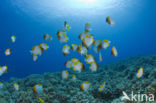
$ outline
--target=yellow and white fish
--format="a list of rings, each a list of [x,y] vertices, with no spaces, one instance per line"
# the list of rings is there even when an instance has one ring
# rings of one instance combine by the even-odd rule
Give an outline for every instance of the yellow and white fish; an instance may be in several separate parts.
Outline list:
[[[106,22],[111,25],[115,24],[115,22],[109,17],[111,16],[107,16],[106,18]]]
[[[65,67],[69,69],[73,68],[72,67],[72,62],[70,61],[66,61],[65,63]]]
[[[44,40],[49,41],[53,40],[52,39],[52,36],[48,34],[46,34],[43,36]]]
[[[82,63],[78,61],[76,62],[74,62],[73,66],[74,64],[73,69],[74,71],[78,71],[79,73],[83,70],[85,69],[83,63]]]
[[[70,26],[65,20],[64,25],[65,29],[68,31],[72,28]]]
[[[103,85],[102,83],[98,89],[99,92],[103,92],[104,88],[105,88],[106,82],[103,83]]]
[[[13,84],[15,90],[18,91],[19,91],[19,85],[16,83]]]
[[[93,44],[94,48],[93,49],[96,54],[101,48],[102,43],[101,40],[96,40],[96,42],[95,40]]]
[[[7,73],[8,71],[8,67],[7,66],[3,66],[2,69],[3,73]]]
[[[78,47],[77,44],[71,44],[71,49],[74,51],[76,51]]]
[[[102,62],[103,60],[101,52],[99,52],[99,61]]]
[[[10,48],[5,50],[5,55],[8,56],[11,54],[11,49]]]
[[[75,82],[76,82],[76,77],[74,73],[72,76],[72,81]]]
[[[92,45],[94,41],[94,37],[90,35],[85,35],[83,39],[82,40],[82,45],[88,48]]]
[[[13,35],[12,37],[11,35],[11,42],[14,43],[15,43],[16,39],[17,38]]]
[[[118,54],[117,50],[115,46],[114,45],[111,51],[111,55],[113,56],[117,56]]]
[[[66,45],[64,46],[63,47],[62,52],[65,56],[69,54],[70,52],[70,46]]]
[[[67,70],[64,70],[64,72],[63,70],[61,74],[62,78],[63,79],[68,79],[69,73]]]
[[[90,32],[91,30],[91,24],[90,23],[86,23],[85,26],[85,32]]]
[[[142,67],[138,70],[137,75],[137,77],[138,79],[142,77],[144,72],[144,69]]]
[[[95,57],[94,56],[90,54],[86,54],[85,57],[85,62],[88,64],[92,64],[90,63],[95,62]]]
[[[82,91],[86,91],[90,88],[90,84],[89,81],[84,81],[80,86],[80,90]]]
[[[72,58],[71,60],[72,64],[72,69],[74,66],[75,61],[76,62],[80,62],[80,60],[76,58]]]
[[[69,39],[67,36],[65,31],[63,30],[59,30],[57,33],[57,37],[60,42],[66,43]]]
[[[4,75],[3,74],[8,72],[8,67],[7,66],[4,66],[0,67],[0,76]]]
[[[1,81],[0,83],[0,89],[4,88],[3,87],[3,83]]]
[[[92,62],[90,65],[89,69],[93,72],[97,71],[98,67],[97,63],[96,62]]]
[[[110,45],[111,42],[108,40],[103,40],[102,43],[102,48],[107,49]]]
[[[89,33],[86,32],[84,32],[80,34],[79,37],[80,40],[84,40],[82,39]]]
[[[88,52],[87,48],[82,46],[83,45],[78,45],[77,52],[81,54],[82,55],[88,54],[86,53]]]
[[[43,50],[46,50],[50,47],[45,43],[41,43],[40,46]]]
[[[36,45],[38,46],[34,46],[32,49],[32,51],[30,51],[33,55],[34,56],[39,56],[37,55],[41,56],[43,51],[43,47],[42,49],[40,45]]]
[[[41,93],[43,90],[43,88],[42,84],[39,83],[37,84],[33,87],[33,92],[36,93]]]

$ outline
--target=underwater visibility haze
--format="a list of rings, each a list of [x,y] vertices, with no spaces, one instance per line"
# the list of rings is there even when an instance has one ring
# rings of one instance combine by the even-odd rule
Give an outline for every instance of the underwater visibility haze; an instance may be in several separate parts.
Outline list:
[[[156,0],[1,0],[0,3],[0,71],[0,95],[2,103],[81,103],[130,103],[127,101],[120,101],[120,98],[123,90],[130,94],[132,90],[140,91],[142,93],[151,93],[156,96],[156,31],[155,23],[156,24],[155,18],[156,16]],[[8,96],[4,97],[7,93]],[[2,81],[4,85],[2,86]]]

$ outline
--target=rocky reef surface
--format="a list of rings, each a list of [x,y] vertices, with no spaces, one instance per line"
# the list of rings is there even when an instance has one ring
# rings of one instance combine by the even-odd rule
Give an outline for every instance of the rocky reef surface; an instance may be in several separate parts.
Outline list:
[[[134,91],[136,93],[141,93],[148,94],[152,93],[156,98],[156,55],[151,55],[153,56],[141,56],[128,58],[128,59],[104,65],[100,65],[98,71],[96,72],[91,72],[91,71],[87,69],[84,71],[80,73],[72,72],[74,71],[69,71],[69,78],[66,80],[62,80],[60,73],[44,73],[43,75],[35,74],[29,76],[23,79],[12,78],[8,81],[7,82],[3,82],[4,85],[2,89],[0,89],[0,103],[40,103],[38,97],[41,97],[44,101],[46,103],[151,103],[153,102],[137,102],[125,100],[126,101],[121,101],[121,97],[123,96],[122,91],[124,91],[128,94],[131,94],[131,91]],[[92,84],[88,91],[80,91],[80,84],[84,81],[88,81]],[[33,86],[37,84],[37,83],[41,83],[43,86],[43,92],[41,93],[33,93]],[[144,67],[144,72],[143,76],[139,79],[137,79],[136,74],[138,70],[140,67]],[[105,80],[106,84],[104,91],[101,94],[98,90],[99,87]],[[20,87],[20,91],[15,91],[13,85],[14,83],[18,83]],[[75,82],[72,81],[72,74],[75,74],[77,78],[77,81]],[[154,103],[156,103],[156,99],[155,101]]]

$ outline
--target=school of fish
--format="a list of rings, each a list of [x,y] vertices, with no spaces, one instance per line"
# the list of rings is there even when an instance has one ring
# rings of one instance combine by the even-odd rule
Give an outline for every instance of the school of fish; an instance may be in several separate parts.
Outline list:
[[[80,39],[82,43],[80,44],[74,44],[74,43],[70,45],[66,44],[62,47],[62,54],[65,56],[72,52],[71,51],[79,53],[82,56],[84,56],[84,60],[87,65],[89,65],[89,68],[91,72],[96,72],[98,69],[99,68],[96,60],[94,56],[93,55],[88,53],[88,50],[92,48],[93,46],[93,50],[95,53],[99,53],[99,61],[102,62],[103,60],[102,54],[100,51],[100,50],[109,48],[111,45],[111,41],[105,39],[103,40],[95,40],[94,35],[90,33],[91,31],[91,25],[90,23],[86,23],[84,28],[84,32],[81,33],[78,37],[78,39]],[[64,64],[67,69],[75,71],[79,73],[80,73],[85,70],[84,64],[78,59],[76,58],[72,58],[72,59],[65,62],[65,64]],[[45,43],[41,43],[32,47],[32,48],[30,51],[32,58],[33,61],[37,61],[44,51],[48,50],[49,46]],[[64,27],[62,30],[58,30],[56,34],[57,35],[57,39],[62,43],[67,43],[69,39],[67,35],[67,33],[71,28],[67,21],[64,22]],[[85,81],[80,84],[80,90],[82,91],[86,91],[91,87],[91,83],[89,81]],[[42,84],[38,83],[32,87],[33,92],[35,93],[39,93],[43,92],[43,88]],[[61,77],[64,81],[64,79],[69,79],[69,74],[68,70],[63,70],[61,73]],[[0,66],[0,76],[1,76],[9,71],[7,66]],[[118,56],[118,52],[116,48],[116,46],[112,46],[112,48],[110,54],[115,57]],[[144,70],[141,66],[138,71],[136,75],[136,76],[138,79],[142,77],[144,72]],[[49,34],[45,34],[43,37],[44,40],[49,42],[52,41],[52,36]],[[101,85],[99,85],[98,91],[102,93],[106,86],[106,84],[105,80]],[[107,17],[106,18],[106,23],[108,23],[110,25],[114,25],[115,23],[109,16]],[[9,48],[5,50],[4,54],[7,56],[11,55],[12,52],[10,48]],[[20,91],[20,87],[18,83],[14,83],[13,86],[16,91]],[[16,36],[14,35],[12,36],[11,37],[11,43],[15,43],[16,41]],[[71,74],[72,76],[71,80],[74,82],[76,82],[76,76],[75,74]],[[39,103],[44,103],[44,100],[40,97],[38,97],[38,100],[41,102]],[[0,83],[0,89],[4,88],[3,87],[3,83],[1,81]]]

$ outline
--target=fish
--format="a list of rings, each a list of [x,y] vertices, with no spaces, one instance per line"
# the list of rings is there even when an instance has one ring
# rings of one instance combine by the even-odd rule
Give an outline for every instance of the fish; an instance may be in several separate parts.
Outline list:
[[[104,88],[105,88],[106,82],[103,83],[103,85],[102,83],[98,89],[99,92],[103,92]]]
[[[75,74],[72,74],[72,81],[75,82],[76,82],[76,78]]]
[[[44,50],[43,51],[43,47],[42,49],[40,45],[38,45],[31,48],[33,49],[29,52],[33,54],[33,56],[39,56],[37,55],[41,56]]]
[[[19,91],[19,85],[16,83],[12,84],[14,85],[14,89],[17,91]]]
[[[70,61],[66,61],[65,63],[65,67],[69,69],[73,68],[72,67],[72,62]]]
[[[67,70],[63,70],[65,71],[62,71],[61,75],[62,79],[68,79],[69,73]]]
[[[111,42],[108,40],[103,40],[102,43],[102,49],[107,49],[110,45]]]
[[[40,97],[37,99],[41,102],[39,103],[45,103],[43,99]]]
[[[71,49],[74,51],[76,51],[78,47],[78,45],[76,44],[71,44]]]
[[[71,66],[73,69],[74,66],[75,61],[76,62],[80,62],[80,60],[76,58],[72,58],[71,61],[72,62]]]
[[[9,72],[9,70],[7,66],[2,66],[2,70],[4,74],[5,73]]]
[[[90,64],[95,61],[95,57],[94,56],[90,54],[86,54],[85,57],[85,62],[88,64]]]
[[[92,45],[94,41],[94,37],[91,35],[85,35],[83,39],[82,40],[82,45],[87,48],[88,48]]]
[[[90,88],[90,84],[89,81],[84,81],[80,86],[80,90],[82,91],[86,91]]]
[[[0,67],[0,75],[1,77],[4,73],[2,69],[2,67]]]
[[[43,36],[44,40],[48,41],[52,41],[52,36],[48,34],[46,34]]]
[[[42,43],[39,45],[33,46],[31,51],[29,52],[33,55],[33,59],[32,57],[33,61],[37,61],[39,55],[40,56],[41,56],[43,52],[44,51],[48,49],[49,47],[46,43]]]
[[[59,30],[57,33],[57,37],[59,41],[63,43],[67,43],[67,42],[69,39],[67,36],[65,31],[63,30]]]
[[[5,50],[5,55],[7,56],[11,55],[11,49],[10,48]]]
[[[62,52],[65,56],[69,54],[70,52],[70,46],[66,45],[64,46],[63,47]]]
[[[87,32],[87,33],[91,31],[91,23],[86,23],[85,26],[85,32]]]
[[[140,67],[137,73],[137,77],[138,79],[142,77],[144,72],[144,70],[141,66],[141,69]]]
[[[79,73],[85,69],[83,63],[82,63],[78,61],[76,61],[75,63],[74,61],[73,67],[73,71],[78,71]]]
[[[2,66],[4,67],[0,67],[0,76],[4,75],[3,74],[8,72],[8,67],[6,66]]]
[[[87,48],[81,45],[78,45],[77,52],[81,54],[82,55],[86,55],[88,51]]]
[[[41,43],[40,46],[43,50],[47,50],[49,48],[48,44],[44,43]]]
[[[43,87],[42,84],[39,83],[34,86],[33,87],[33,92],[36,93],[41,93],[43,91]]]
[[[103,60],[101,52],[99,52],[99,61],[102,62]]]
[[[114,45],[111,51],[111,56],[117,56],[118,54],[117,50],[115,46]]]
[[[98,67],[98,66],[96,62],[92,62],[90,65],[89,70],[90,68],[91,72],[93,72],[97,71]]]
[[[4,88],[3,87],[3,83],[1,81],[0,83],[0,89]]]
[[[16,39],[15,35],[14,35],[12,36],[11,37],[11,42],[14,43],[15,43]]]
[[[64,24],[65,29],[68,31],[71,29],[70,25],[66,22],[68,21],[65,21]]]
[[[102,45],[102,41],[101,40],[97,40],[93,42],[94,49],[93,47],[93,49],[95,53],[99,52],[99,50],[100,50]]]
[[[106,22],[111,25],[114,25],[116,23],[109,17],[111,16],[107,16],[106,18]]]
[[[89,33],[85,32],[82,32],[79,36],[78,38],[81,40],[83,40],[83,38]]]

